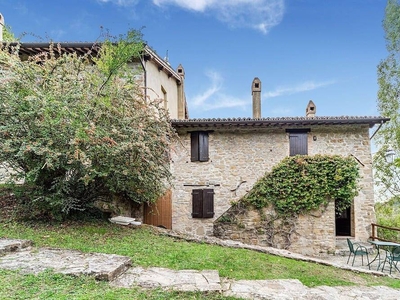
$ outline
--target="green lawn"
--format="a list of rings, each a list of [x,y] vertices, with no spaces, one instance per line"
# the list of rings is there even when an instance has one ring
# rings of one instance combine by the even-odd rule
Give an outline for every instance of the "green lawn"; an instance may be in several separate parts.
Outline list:
[[[378,277],[370,275],[355,273],[331,267],[289,259],[248,250],[222,247],[220,246],[189,242],[158,234],[149,227],[133,228],[116,225],[107,222],[44,224],[40,223],[32,224],[8,222],[0,223],[0,237],[34,240],[35,246],[42,247],[46,246],[80,250],[84,252],[93,252],[112,253],[131,257],[134,265],[138,265],[146,267],[154,266],[175,269],[193,269],[198,270],[211,269],[218,270],[221,277],[236,279],[297,279],[307,286],[312,287],[323,285],[333,286],[344,285],[383,285],[400,289],[400,280],[387,277]],[[114,289],[92,280],[93,279],[78,279],[87,282],[88,286],[98,288],[100,294],[104,288],[110,293],[115,293]],[[68,286],[69,280],[79,280],[61,276]],[[61,275],[45,274],[49,278],[57,278]],[[30,275],[26,280],[34,281]],[[21,275],[13,274],[17,277]],[[129,293],[124,291],[119,293]]]
[[[42,273],[37,276],[33,275],[22,275],[15,271],[10,271],[0,270],[0,299],[63,299],[67,300],[76,299],[87,299],[132,300],[163,299],[167,300],[172,299],[179,299],[183,300],[190,299],[205,299],[220,300],[237,299],[230,297],[224,297],[217,293],[170,292],[159,290],[147,290],[136,288],[129,289],[121,288],[112,288],[107,282],[101,281],[96,281],[94,278],[86,276],[75,277],[47,272]]]

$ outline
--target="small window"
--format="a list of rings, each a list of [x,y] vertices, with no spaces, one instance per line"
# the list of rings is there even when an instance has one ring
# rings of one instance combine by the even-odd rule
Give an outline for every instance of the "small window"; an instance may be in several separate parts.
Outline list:
[[[307,155],[308,153],[308,135],[309,129],[304,129],[306,130],[287,130],[288,133],[289,131],[290,151],[290,156],[301,155]]]
[[[164,109],[168,109],[168,105],[167,92],[164,88],[165,87],[161,86],[161,90],[163,94],[163,97]]]
[[[195,218],[213,218],[214,214],[214,190],[212,189],[196,189],[192,190],[192,217]]]
[[[209,153],[208,132],[191,132],[191,162],[198,161],[202,162],[210,160],[209,159]]]

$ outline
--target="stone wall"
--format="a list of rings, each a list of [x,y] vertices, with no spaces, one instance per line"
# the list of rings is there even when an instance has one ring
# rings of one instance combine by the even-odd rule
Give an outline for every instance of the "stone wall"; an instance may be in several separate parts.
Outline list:
[[[0,163],[0,184],[3,184],[10,180],[12,174],[16,175],[16,171],[9,167],[7,163]],[[19,184],[23,183],[23,180],[20,180],[15,182],[18,184]]]
[[[234,240],[249,244],[279,248],[288,250],[305,255],[316,255],[320,253],[334,253],[336,248],[335,229],[335,208],[333,200],[328,205],[307,215],[300,215],[299,218],[282,220],[276,217],[275,212],[270,208],[266,208],[262,210],[262,215],[258,210],[244,207],[233,206],[214,222],[214,236],[224,239]]]
[[[214,234],[214,222],[219,218],[231,207],[231,203],[237,201],[247,193],[258,179],[271,170],[273,166],[289,155],[289,137],[284,128],[234,129],[222,129],[218,128],[209,133],[209,162],[190,162],[190,130],[178,132],[182,140],[176,146],[172,154],[172,171],[174,175],[173,206],[173,229],[183,233],[202,236]],[[366,240],[369,236],[371,223],[375,221],[372,169],[372,163],[369,140],[369,129],[367,125],[336,125],[330,126],[323,125],[319,126],[311,126],[308,136],[308,154],[337,154],[345,156],[352,155],[359,163],[361,176],[359,194],[354,200],[351,230],[355,239]],[[315,250],[314,244],[320,245],[320,251],[330,252],[335,244],[335,227],[334,204],[318,216],[300,218],[297,227],[296,247],[300,249],[309,247]],[[192,204],[191,191],[197,188],[213,188],[215,193],[214,198],[214,217],[207,219],[197,219],[191,217]],[[251,234],[247,237],[243,237],[243,232],[254,232],[250,225],[258,226],[256,216],[249,212],[247,221],[241,223],[241,228],[240,240],[250,243],[261,243],[262,238],[256,238]]]
[[[7,167],[3,164],[0,164],[0,183],[4,183],[8,180],[9,176]]]

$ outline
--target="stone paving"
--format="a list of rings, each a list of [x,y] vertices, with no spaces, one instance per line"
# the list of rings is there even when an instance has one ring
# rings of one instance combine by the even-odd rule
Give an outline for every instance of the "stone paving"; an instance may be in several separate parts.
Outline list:
[[[55,272],[70,275],[93,275],[96,279],[110,281],[126,271],[131,265],[131,261],[129,257],[98,253],[84,253],[77,251],[61,249],[53,249],[47,248],[33,249],[29,248],[0,257],[0,267],[4,269],[13,270],[18,270],[22,273],[30,273],[37,274],[51,268]]]
[[[173,270],[155,267],[149,268],[136,267],[130,269],[112,282],[110,283],[114,286],[121,287],[126,287],[139,286],[145,288],[168,288],[183,291],[222,291],[221,282],[218,271],[212,270],[205,270],[201,271],[191,270]]]
[[[215,291],[227,296],[231,296],[243,299],[316,299],[326,300],[335,299],[382,299],[389,300],[400,299],[400,290],[386,287],[367,287],[363,286],[349,287],[336,287],[320,286],[313,288],[306,287],[299,280],[229,280],[225,278],[220,278],[218,271],[212,270],[197,271],[193,270],[171,270],[163,268],[153,268],[131,267],[131,261],[129,257],[110,254],[92,253],[83,253],[78,251],[44,248],[34,248],[29,241],[0,239],[0,268],[36,274],[48,268],[53,269],[55,272],[74,275],[85,274],[91,275],[100,280],[108,280],[113,287],[130,288],[134,286],[139,286],[143,288],[155,288],[172,289],[182,291]],[[354,267],[346,264],[347,256],[332,256],[321,258],[304,257],[278,249],[269,249],[265,251],[274,251],[276,255],[289,256],[293,258],[321,263],[351,270],[357,272],[369,273],[378,276],[389,276],[376,270],[377,264],[372,264],[372,271],[365,266],[361,266],[361,259],[357,256]]]

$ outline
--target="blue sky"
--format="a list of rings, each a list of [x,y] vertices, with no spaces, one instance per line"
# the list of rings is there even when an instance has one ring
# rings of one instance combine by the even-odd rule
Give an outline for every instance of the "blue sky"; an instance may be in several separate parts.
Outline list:
[[[382,24],[386,0],[51,0],[0,0],[0,11],[17,36],[24,32],[32,34],[24,36],[23,41],[94,41],[99,38],[102,26],[114,34],[126,33],[130,28],[139,29],[143,27],[144,40],[163,58],[168,54],[169,61],[175,69],[181,62],[186,72],[185,89],[191,118],[252,117],[251,84],[255,76],[262,81],[262,117],[304,116],[309,99],[316,104],[318,116],[364,116],[377,115],[377,65],[387,55]]]

